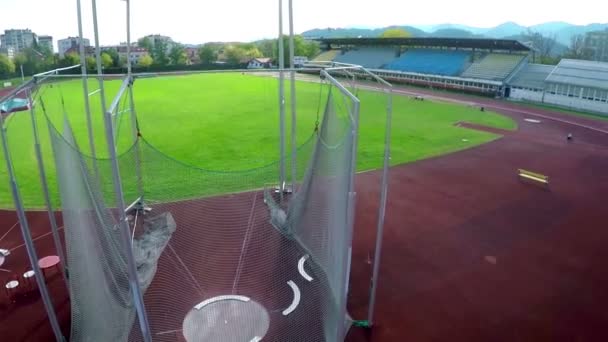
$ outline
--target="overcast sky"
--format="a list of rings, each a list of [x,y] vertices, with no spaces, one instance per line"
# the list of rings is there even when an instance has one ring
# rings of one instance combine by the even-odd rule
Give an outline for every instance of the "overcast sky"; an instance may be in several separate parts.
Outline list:
[[[294,0],[295,16],[295,29],[297,33],[314,28],[341,27],[382,27],[392,25],[424,25],[446,23],[456,23],[479,27],[491,27],[506,21],[514,21],[522,25],[527,26],[549,21],[564,21],[576,24],[583,24],[608,21],[605,10],[597,8],[604,0],[578,0],[562,6],[556,0],[520,0],[498,1],[476,0],[430,0],[418,1],[392,0]],[[133,41],[144,35],[158,33],[173,37],[176,41],[195,44],[210,41],[248,41],[276,36],[278,29],[278,0],[210,0],[132,0],[132,29]],[[0,32],[10,28],[29,28],[38,34],[52,35],[55,40],[77,35],[76,0],[0,0]],[[114,44],[126,40],[125,26],[125,2],[120,0],[97,0],[101,45]],[[91,0],[82,0],[84,18],[85,36],[92,39]]]

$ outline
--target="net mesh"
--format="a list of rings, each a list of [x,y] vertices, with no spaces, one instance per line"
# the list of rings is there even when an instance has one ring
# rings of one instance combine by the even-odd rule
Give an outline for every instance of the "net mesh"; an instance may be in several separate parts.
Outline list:
[[[126,203],[141,197],[149,208],[132,211],[128,221],[133,242],[128,244],[120,238],[110,160],[92,160],[80,151],[67,121],[61,134],[49,120],[49,129],[54,152],[64,217],[72,302],[72,340],[126,341],[143,339],[135,320],[134,300],[129,289],[126,253],[134,254],[153,341],[233,341],[248,333],[247,340],[294,341],[333,341],[343,338],[345,323],[345,298],[350,238],[352,230],[348,217],[350,181],[353,170],[354,107],[352,98],[330,86],[324,101],[324,112],[319,129],[297,150],[297,191],[291,194],[277,192],[268,184],[276,184],[279,162],[244,171],[205,170],[176,160],[159,151],[143,137],[119,156],[118,161]],[[286,155],[285,164],[291,165],[290,155]],[[267,314],[269,323],[262,319]]]

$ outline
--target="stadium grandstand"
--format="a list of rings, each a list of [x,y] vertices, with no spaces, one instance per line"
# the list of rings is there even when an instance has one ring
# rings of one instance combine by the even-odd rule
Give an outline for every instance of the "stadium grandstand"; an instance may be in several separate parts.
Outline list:
[[[496,80],[503,80],[512,73],[515,69],[525,58],[525,56],[516,54],[504,54],[490,53],[473,63],[467,70],[462,73],[462,77]]]
[[[338,38],[324,39],[319,40],[323,52],[312,61],[330,61],[362,65],[372,70],[381,77],[396,83],[402,83],[511,99],[511,100],[544,103],[579,110],[608,114],[608,63],[564,59],[556,66],[550,66],[530,63],[535,50],[515,40],[494,39],[428,38]]]
[[[526,63],[531,52],[530,48],[514,40],[437,38],[336,38],[332,39],[318,39],[324,51],[312,61],[331,61],[362,65],[373,70],[381,76],[398,83],[406,83],[476,93],[491,96],[504,96],[504,80],[511,75],[521,64]]]

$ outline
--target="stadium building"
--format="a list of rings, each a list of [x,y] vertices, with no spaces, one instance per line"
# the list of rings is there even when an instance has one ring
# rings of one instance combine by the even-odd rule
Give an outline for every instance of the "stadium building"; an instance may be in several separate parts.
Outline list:
[[[319,39],[323,52],[312,61],[331,61],[361,65],[392,82],[426,86],[434,88],[452,90],[488,96],[543,103],[565,107],[572,109],[608,114],[608,63],[571,60],[565,59],[556,67],[530,63],[534,58],[535,51],[516,40],[439,38],[338,38],[336,39]]]

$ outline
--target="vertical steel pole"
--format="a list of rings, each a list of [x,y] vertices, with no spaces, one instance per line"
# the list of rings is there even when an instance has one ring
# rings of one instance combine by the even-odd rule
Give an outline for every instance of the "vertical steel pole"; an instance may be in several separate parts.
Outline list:
[[[104,81],[103,76],[99,38],[97,12],[96,0],[92,0],[92,8],[93,20],[94,32],[95,50],[97,70],[100,97],[102,114],[106,112],[106,106],[107,108],[105,93]]]
[[[291,145],[292,151],[291,155],[292,165],[292,192],[296,192],[297,172],[297,147],[296,130],[297,126],[296,117],[297,119],[296,110],[297,106],[296,95],[295,63],[294,59],[295,55],[294,29],[293,10],[293,0],[289,0],[289,32],[290,36],[289,41],[290,75],[290,93],[291,115]]]
[[[139,144],[139,131],[137,125],[137,118],[134,101],[133,88],[135,79],[132,78],[131,49],[131,27],[130,4],[130,0],[126,0],[127,48],[127,72],[128,76],[131,80],[128,91],[129,93],[130,109],[131,125],[134,144],[136,144],[135,149],[135,167],[137,182],[137,187],[138,195],[141,200],[142,207],[144,204],[144,197],[143,180],[141,168],[141,152]]]
[[[15,178],[13,166],[8,146],[8,141],[6,135],[6,129],[4,125],[4,120],[2,115],[0,115],[0,138],[2,144],[11,191],[19,221],[23,238],[32,269],[35,273],[35,277],[42,299],[47,314],[54,334],[57,341],[65,341],[61,331],[45,281],[38,263],[38,258],[30,231],[23,204],[20,192]]]
[[[79,37],[79,45],[80,59],[82,78],[84,98],[85,114],[86,114],[90,153],[93,163],[94,170],[97,172],[96,160],[96,156],[93,126],[89,98],[89,92],[87,76],[87,69],[86,58],[83,34],[82,21],[81,0],[76,0],[77,4],[77,13]]]
[[[114,189],[116,197],[117,209],[120,216],[120,229],[121,235],[126,251],[129,281],[136,310],[138,315],[139,323],[144,341],[148,342],[152,341],[148,318],[143,301],[143,297],[137,276],[137,269],[132,250],[131,234],[125,211],[125,205],[122,184],[114,139],[111,110],[107,110],[104,116],[105,132],[111,164]],[[132,82],[131,78],[128,82]],[[121,96],[120,92],[117,96]]]
[[[392,86],[389,89],[389,96],[387,106],[387,112],[385,134],[385,140],[384,161],[382,179],[380,205],[378,217],[376,242],[370,292],[370,299],[368,311],[368,325],[372,327],[375,306],[380,264],[383,238],[384,223],[388,191],[389,171],[391,149],[390,151],[391,140],[393,96],[393,91]]]
[[[35,152],[39,173],[43,195],[48,214],[52,235],[58,256],[62,265],[62,275],[66,284],[70,288],[66,274],[66,270],[67,264],[62,242],[61,241],[52,203],[50,197],[46,174],[44,163],[42,156],[37,124],[33,104],[33,99],[31,93],[31,89],[28,89],[28,100],[30,104],[30,113],[32,124],[32,128],[34,139]]]
[[[345,288],[343,302],[340,308],[341,312],[339,317],[340,317],[342,325],[339,327],[341,330],[338,337],[340,342],[346,338],[346,332],[345,321],[347,316],[346,312],[346,308],[348,300],[352,255],[352,243],[355,219],[356,199],[355,182],[355,178],[357,163],[357,154],[359,127],[359,119],[360,103],[358,99],[353,100],[352,118],[354,118],[352,130],[352,139],[350,173],[347,216],[347,227],[345,239],[348,247],[345,251],[345,275],[344,273]]]
[[[280,114],[279,112],[280,146],[280,159],[279,182],[279,189],[282,199],[282,195],[285,188],[286,173],[285,162],[285,92],[284,85],[285,81],[284,68],[285,70],[283,31],[283,0],[279,0],[279,32],[278,45],[279,53],[278,51],[279,65],[279,106]]]
[[[131,57],[130,52],[131,54],[131,33],[130,12],[130,0],[126,0],[126,13],[127,19],[126,17],[127,23],[126,21],[127,29],[127,73],[130,78],[132,73]]]

